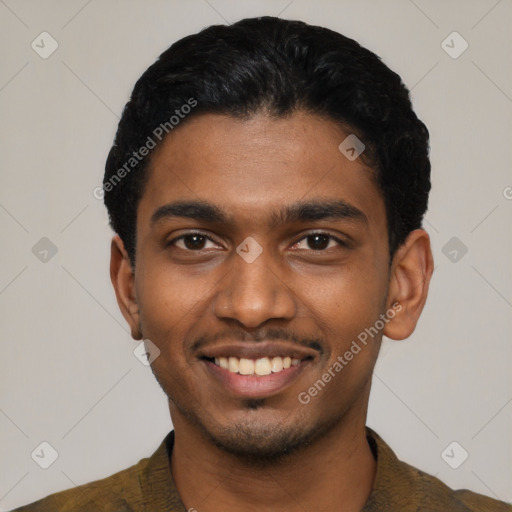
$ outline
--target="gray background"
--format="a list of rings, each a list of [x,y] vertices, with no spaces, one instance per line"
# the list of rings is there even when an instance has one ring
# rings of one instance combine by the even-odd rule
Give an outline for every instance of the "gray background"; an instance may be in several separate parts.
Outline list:
[[[56,491],[112,474],[151,454],[171,426],[165,398],[149,370],[132,353],[136,346],[117,307],[108,274],[110,232],[103,204],[92,193],[101,182],[104,164],[121,112],[136,79],[171,42],[208,25],[266,13],[330,27],[359,41],[382,57],[410,86],[416,111],[431,130],[433,186],[426,227],[431,235],[436,265],[429,300],[416,332],[407,342],[385,341],[375,375],[367,423],[380,433],[402,459],[438,477],[453,488],[463,487],[512,502],[512,398],[511,373],[512,289],[511,174],[512,82],[510,61],[512,6],[511,0],[433,1],[416,0],[372,1],[272,1],[198,0],[182,1],[102,0],[44,1],[0,0],[1,67],[0,72],[0,127],[1,155],[0,224],[2,231],[0,294],[2,345],[0,363],[0,509],[6,510]],[[47,30],[60,46],[45,60],[31,48],[32,41],[50,48],[38,35]],[[44,447],[32,453],[45,440],[60,456],[46,471],[39,466],[52,452]],[[470,456],[456,470],[448,466],[461,461],[461,448],[444,450],[455,440]],[[456,30],[470,46],[456,59],[444,50],[458,53],[463,47],[457,36],[445,39]]]

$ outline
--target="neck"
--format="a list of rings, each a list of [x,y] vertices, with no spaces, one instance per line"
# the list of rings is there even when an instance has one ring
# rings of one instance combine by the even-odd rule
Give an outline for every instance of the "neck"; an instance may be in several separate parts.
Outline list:
[[[173,419],[175,434],[175,442],[171,459],[171,467],[175,484],[186,509],[199,512],[264,511],[302,512],[308,510],[359,512],[364,506],[371,492],[376,469],[376,463],[366,438],[365,427],[366,413],[360,420],[344,421],[336,426],[325,436],[311,445],[301,449],[278,463],[257,466],[251,465],[213,445],[197,428],[189,424],[179,415]]]

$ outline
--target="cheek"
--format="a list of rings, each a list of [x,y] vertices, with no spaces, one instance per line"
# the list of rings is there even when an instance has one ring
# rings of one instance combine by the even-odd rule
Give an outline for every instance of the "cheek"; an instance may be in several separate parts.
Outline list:
[[[206,285],[197,286],[191,285],[190,279],[185,279],[183,275],[175,272],[171,273],[165,265],[160,266],[153,264],[144,274],[137,283],[141,325],[143,336],[151,340],[160,349],[160,354],[152,363],[152,370],[156,378],[168,396],[172,399],[180,396],[185,397],[185,401],[198,401],[198,392],[190,383],[190,379],[194,372],[186,353],[184,341],[188,336],[190,331],[203,313]]]
[[[146,327],[158,326],[162,328],[170,328],[174,325],[179,325],[189,314],[194,315],[204,302],[214,282],[213,277],[210,272],[193,273],[191,267],[181,269],[171,265],[166,259],[165,254],[158,254],[147,258],[148,262],[141,261],[140,267],[145,270],[136,279],[137,298],[143,319],[146,319]]]
[[[342,345],[367,327],[373,324],[381,312],[386,297],[387,281],[386,275],[375,264],[370,265],[361,258],[360,262],[355,261],[346,266],[342,266],[320,279],[310,279],[304,280],[302,288],[307,291],[305,305],[317,319],[318,324],[326,327],[330,331],[326,334],[339,341]]]
[[[340,410],[349,406],[351,399],[360,395],[368,384],[378,355],[380,344],[380,334],[371,336],[365,331],[374,325],[382,311],[382,305],[385,299],[386,285],[382,275],[378,275],[376,270],[365,266],[365,272],[361,274],[352,269],[345,274],[329,280],[321,286],[309,288],[317,290],[308,296],[315,324],[320,327],[327,342],[323,362],[304,390],[310,397],[320,397],[310,402],[320,415],[328,415],[331,410]]]
[[[164,360],[172,360],[174,364],[179,365],[183,355],[183,341],[190,329],[204,313],[204,309],[207,305],[208,291],[212,286],[207,276],[193,280],[184,272],[171,272],[168,265],[161,264],[156,261],[150,265],[146,265],[144,273],[137,277],[136,283],[137,291],[137,299],[139,304],[141,326],[144,337],[148,338],[158,346],[162,353],[168,356]]]

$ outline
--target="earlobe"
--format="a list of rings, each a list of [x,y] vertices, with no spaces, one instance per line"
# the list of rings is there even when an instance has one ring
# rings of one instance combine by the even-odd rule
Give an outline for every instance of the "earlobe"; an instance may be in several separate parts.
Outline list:
[[[430,245],[430,239],[428,233],[422,229],[418,229],[411,232],[404,243],[398,249],[393,259],[389,287],[387,309],[392,308],[394,303],[398,303],[401,307],[392,320],[386,324],[383,334],[389,338],[399,340],[409,337],[413,333],[426,301],[430,281],[433,271],[433,258]]]
[[[130,259],[125,249],[122,239],[117,234],[112,238],[111,247],[110,276],[116,294],[116,298],[120,309],[131,330],[132,337],[136,340],[142,339],[142,335],[140,327],[139,307],[137,302],[135,290],[135,278]]]

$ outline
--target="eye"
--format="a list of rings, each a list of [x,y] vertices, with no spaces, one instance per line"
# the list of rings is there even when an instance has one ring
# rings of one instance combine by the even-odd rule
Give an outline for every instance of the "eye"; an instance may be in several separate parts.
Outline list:
[[[327,233],[312,233],[302,238],[292,246],[295,249],[301,249],[317,251],[323,251],[337,245],[345,247],[348,245],[338,238],[331,235]],[[306,247],[300,247],[301,243],[303,246],[305,242]]]
[[[172,240],[166,245],[171,246],[175,246],[183,250],[190,251],[200,251],[211,247],[207,247],[208,242],[217,245],[212,239],[203,233],[198,233],[194,232],[183,235]]]

